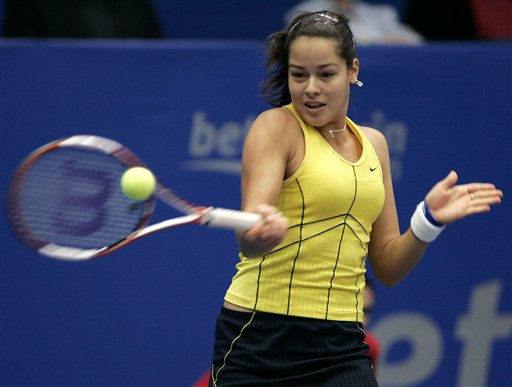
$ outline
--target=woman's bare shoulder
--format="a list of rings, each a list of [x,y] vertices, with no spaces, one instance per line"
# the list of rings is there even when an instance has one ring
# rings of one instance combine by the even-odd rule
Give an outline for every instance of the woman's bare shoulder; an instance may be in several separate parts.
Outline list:
[[[387,152],[387,142],[385,137],[383,133],[380,131],[374,128],[362,126],[359,126],[359,127],[369,140],[377,152],[379,153],[383,151]]]

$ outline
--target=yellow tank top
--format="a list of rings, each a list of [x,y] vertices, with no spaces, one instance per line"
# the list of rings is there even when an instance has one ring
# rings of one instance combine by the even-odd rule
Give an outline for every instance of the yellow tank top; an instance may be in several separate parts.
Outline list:
[[[289,220],[289,228],[284,242],[265,256],[249,259],[241,254],[236,273],[224,298],[229,302],[247,308],[265,312],[321,319],[362,322],[364,275],[366,271],[366,259],[372,226],[382,210],[384,199],[384,190],[381,166],[373,147],[361,129],[347,118],[347,126],[355,134],[362,146],[362,155],[356,163],[348,162],[335,151],[315,128],[304,123],[291,104],[286,106],[295,116],[301,125],[305,142],[305,154],[302,163],[293,175],[284,181],[276,205]]]

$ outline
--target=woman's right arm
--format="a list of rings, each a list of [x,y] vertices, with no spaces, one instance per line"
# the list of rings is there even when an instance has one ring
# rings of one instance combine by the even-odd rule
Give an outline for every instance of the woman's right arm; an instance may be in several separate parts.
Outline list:
[[[247,232],[238,232],[237,234],[240,251],[247,257],[255,257],[264,255],[281,243],[285,236],[289,222],[274,206],[279,195],[281,188],[293,150],[292,145],[295,140],[289,128],[290,122],[290,113],[280,108],[264,112],[255,120],[248,133],[245,143],[242,158],[242,210],[261,214],[263,219]]]

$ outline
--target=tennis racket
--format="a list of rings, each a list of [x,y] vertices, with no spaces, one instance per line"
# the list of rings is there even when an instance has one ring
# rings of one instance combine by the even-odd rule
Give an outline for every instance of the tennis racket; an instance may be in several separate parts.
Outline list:
[[[30,248],[46,256],[67,260],[85,260],[110,253],[140,238],[160,230],[187,224],[195,224],[246,231],[262,218],[257,214],[226,209],[193,205],[171,189],[158,183],[154,194],[142,202],[128,198],[122,191],[120,184],[121,176],[128,168],[145,165],[133,152],[118,142],[102,137],[87,135],[76,135],[49,143],[31,153],[17,169],[10,184],[7,200],[10,225],[17,237]],[[184,215],[149,225],[157,197]]]

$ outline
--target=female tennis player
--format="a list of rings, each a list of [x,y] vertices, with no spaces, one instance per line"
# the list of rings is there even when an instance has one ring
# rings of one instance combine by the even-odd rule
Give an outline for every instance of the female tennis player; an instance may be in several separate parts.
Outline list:
[[[351,85],[358,84],[359,63],[352,34],[344,15],[324,11],[299,15],[286,30],[270,35],[268,41],[267,76],[262,86],[263,94],[273,107],[257,117],[247,136],[243,154],[242,189],[242,210],[260,213],[264,219],[247,232],[238,233],[240,260],[217,321],[210,386],[377,386],[371,367],[363,325],[363,294],[366,259],[368,255],[375,275],[385,285],[392,286],[401,281],[418,263],[428,246],[447,225],[469,215],[489,211],[491,205],[501,202],[502,192],[489,183],[473,183],[456,185],[458,176],[453,170],[431,189],[412,215],[410,228],[401,236],[394,198],[387,145],[384,136],[377,130],[357,125],[346,116]]]

